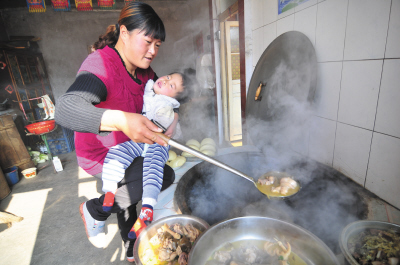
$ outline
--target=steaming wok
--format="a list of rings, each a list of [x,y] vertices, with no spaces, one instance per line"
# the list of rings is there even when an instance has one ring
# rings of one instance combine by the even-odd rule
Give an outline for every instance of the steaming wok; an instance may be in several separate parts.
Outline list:
[[[280,240],[290,242],[293,252],[295,253],[309,265],[318,265],[322,264],[327,265],[340,265],[332,251],[319,239],[314,235],[306,230],[296,225],[279,220],[265,217],[251,216],[241,217],[223,221],[214,225],[204,232],[197,240],[193,246],[189,254],[188,265],[204,265],[208,259],[214,252],[222,247],[229,242],[234,242],[246,239],[273,241],[276,237]]]
[[[300,189],[300,183],[292,178],[291,176],[283,172],[274,171],[268,172],[259,178],[260,179],[264,177],[273,176],[277,182],[283,178],[289,178],[296,185],[296,189],[293,188],[293,191],[288,193],[287,195],[282,195],[278,190],[278,194],[274,193],[270,191],[270,186],[263,185],[256,181],[251,177],[245,174],[240,171],[202,153],[178,142],[165,135],[161,133],[156,133],[160,138],[168,144],[176,148],[189,153],[203,160],[211,163],[219,167],[235,174],[253,183],[258,190],[262,193],[270,198],[288,198],[296,194]],[[275,183],[275,186],[282,185],[284,184]]]

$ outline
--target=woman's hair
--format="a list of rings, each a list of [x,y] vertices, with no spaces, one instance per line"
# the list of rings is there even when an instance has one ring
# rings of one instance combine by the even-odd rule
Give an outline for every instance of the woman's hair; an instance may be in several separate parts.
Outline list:
[[[93,44],[94,49],[101,49],[108,45],[116,44],[118,40],[119,35],[120,31],[120,26],[124,25],[127,29],[130,32],[136,29],[139,29],[144,32],[145,36],[149,36],[156,39],[160,39],[161,41],[165,41],[166,34],[163,22],[160,18],[156,13],[152,7],[147,4],[139,2],[129,2],[121,11],[120,16],[117,24],[108,26],[105,34],[99,36],[99,40]]]

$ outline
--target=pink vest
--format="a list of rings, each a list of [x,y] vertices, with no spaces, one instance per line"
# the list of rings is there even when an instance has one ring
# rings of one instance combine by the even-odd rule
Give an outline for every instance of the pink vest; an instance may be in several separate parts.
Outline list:
[[[154,73],[151,68],[145,69],[136,69],[137,78],[141,80],[142,84],[136,83],[128,73],[117,52],[108,46],[96,51],[88,56],[81,66],[78,72],[85,71],[95,74],[105,85],[107,89],[107,99],[95,107],[115,110],[119,110],[127,112],[138,113],[142,112],[143,102],[144,87],[148,80],[154,78]],[[78,163],[85,171],[92,175],[102,172],[102,167],[106,154],[110,148],[120,143],[130,140],[123,132],[112,132],[106,136],[101,136],[91,133],[85,133],[75,132],[75,144]]]

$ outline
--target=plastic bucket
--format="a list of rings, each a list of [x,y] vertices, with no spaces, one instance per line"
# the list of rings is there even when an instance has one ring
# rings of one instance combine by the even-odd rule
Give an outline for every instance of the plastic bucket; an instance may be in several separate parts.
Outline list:
[[[29,168],[24,170],[21,172],[25,178],[30,179],[30,178],[34,178],[36,175],[36,169],[34,166],[33,168]]]
[[[15,185],[19,181],[18,172],[18,168],[15,166],[12,167],[7,169],[6,169],[3,171],[6,178],[7,182],[9,186]]]

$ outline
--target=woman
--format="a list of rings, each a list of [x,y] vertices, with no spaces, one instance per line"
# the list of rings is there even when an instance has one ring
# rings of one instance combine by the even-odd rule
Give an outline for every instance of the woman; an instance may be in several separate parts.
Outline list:
[[[79,166],[92,175],[100,175],[106,154],[111,147],[129,140],[150,144],[157,143],[166,146],[166,143],[156,136],[155,132],[162,132],[159,128],[146,118],[140,114],[143,104],[144,87],[149,79],[158,79],[149,64],[157,55],[159,47],[165,39],[165,29],[162,21],[149,5],[138,2],[133,2],[123,7],[117,24],[108,27],[106,33],[93,45],[96,51],[89,55],[80,68],[75,81],[64,95],[59,98],[55,116],[57,123],[75,131],[75,140],[76,152]],[[118,223],[120,230],[121,236],[125,243],[127,260],[134,263],[133,254],[134,240],[130,240],[127,235],[137,219],[136,206],[142,195],[142,176],[143,158],[136,158],[126,171],[124,179],[119,183],[119,187],[115,195],[115,203],[111,212],[107,212],[102,209],[104,195],[98,198],[87,201],[81,205],[80,210],[88,238],[97,247],[104,247],[104,229],[105,221],[112,212],[117,213]],[[174,182],[174,171],[166,165],[164,171],[162,191]],[[171,136],[175,128],[175,121],[165,134]]]

